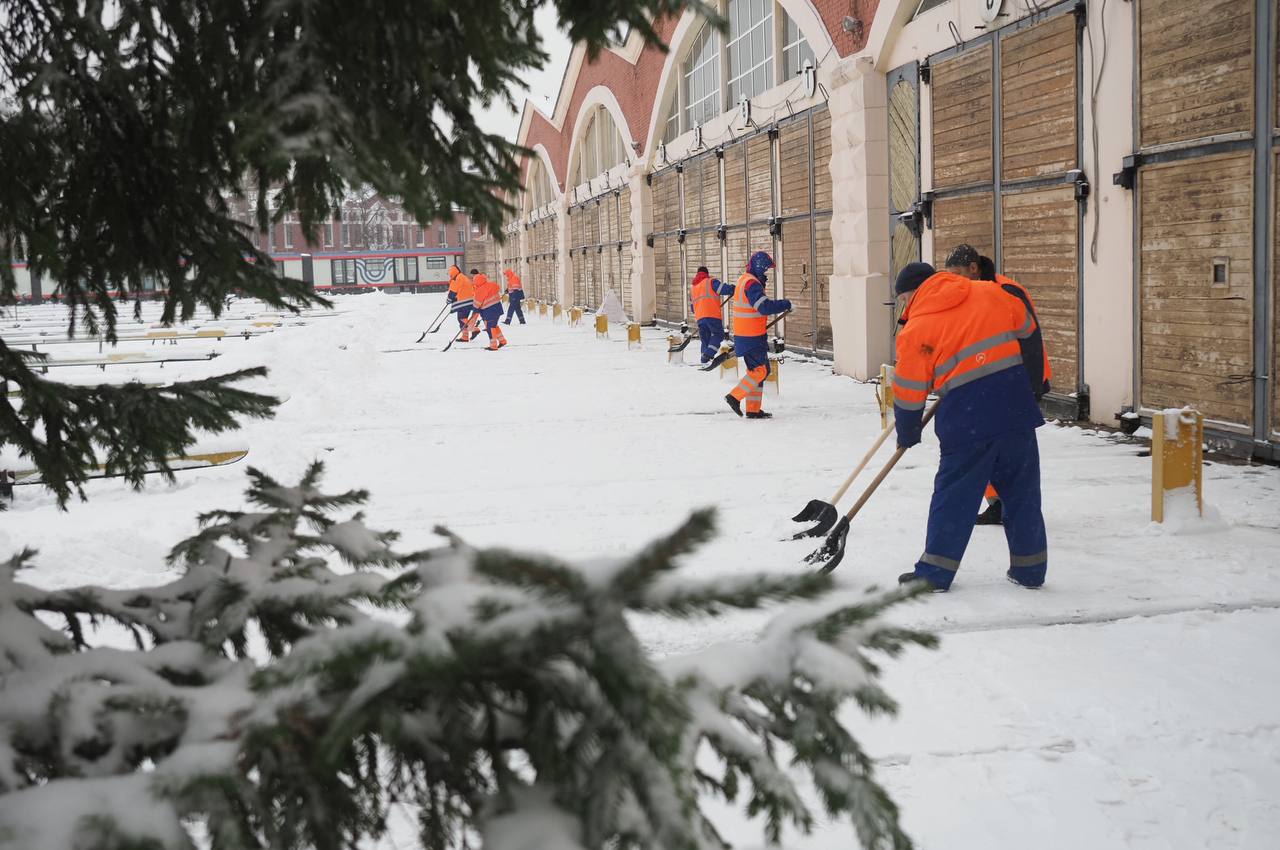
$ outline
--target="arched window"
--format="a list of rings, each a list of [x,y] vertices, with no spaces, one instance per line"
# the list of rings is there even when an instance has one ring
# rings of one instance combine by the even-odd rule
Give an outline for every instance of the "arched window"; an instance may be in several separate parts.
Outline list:
[[[541,160],[535,157],[531,162],[526,191],[530,195],[532,209],[541,208],[555,199],[555,195],[550,178]]]
[[[722,112],[723,108],[719,70],[719,33],[708,24],[704,22],[682,66],[682,100],[685,105],[683,126],[686,131],[696,124],[704,123]]]
[[[752,98],[773,86],[773,0],[729,0],[728,9],[729,28],[727,45],[728,59],[728,105],[731,109],[743,97]]]
[[[658,129],[664,142],[669,142],[698,124],[705,124],[727,110],[735,109],[741,97],[754,98],[775,85],[793,80],[802,72],[806,62],[817,64],[814,53],[798,26],[775,0],[724,0],[719,7],[729,20],[729,31],[724,36],[704,21],[700,24],[679,66],[678,80]]]
[[[600,106],[593,111],[587,121],[586,128],[582,137],[577,169],[572,184],[577,185],[592,179],[626,161],[627,158],[622,137],[616,126],[610,113],[605,107]]]
[[[782,30],[783,58],[782,81],[793,79],[802,72],[806,62],[816,67],[816,61],[815,54],[793,19],[782,11]]]

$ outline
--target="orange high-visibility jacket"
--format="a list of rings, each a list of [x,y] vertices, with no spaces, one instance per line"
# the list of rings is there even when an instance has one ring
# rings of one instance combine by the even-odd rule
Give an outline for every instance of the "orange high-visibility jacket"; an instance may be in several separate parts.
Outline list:
[[[495,305],[500,302],[500,294],[498,284],[481,273],[476,276],[473,284],[475,307],[479,310],[484,310]]]
[[[507,291],[522,290],[522,283],[520,279],[513,270],[507,269],[503,271],[507,284]]]
[[[975,281],[947,272],[940,272],[930,277],[915,291],[904,315],[909,319],[897,335],[898,360],[894,376],[895,403],[906,409],[923,410],[928,393],[935,390],[941,394],[990,374],[1022,365],[1021,350],[1017,339],[1027,337],[1034,329],[1034,321],[1021,301],[990,282]]]
[[[474,287],[470,278],[454,266],[450,270],[450,282],[449,291],[455,295],[456,301],[460,302],[465,301],[469,302],[474,300]]]
[[[995,283],[971,280],[946,271],[931,276],[914,292],[904,314],[905,322],[896,339],[897,357],[894,378],[895,409],[900,436],[918,422],[929,392],[936,391],[942,398],[936,419],[936,430],[943,445],[984,438],[1020,427],[1037,427],[1042,422],[1028,383],[1019,340],[1029,337],[1037,328],[1024,302]]]
[[[734,326],[733,331],[735,336],[752,337],[765,335],[768,321],[766,316],[758,311],[755,305],[750,302],[747,290],[753,284],[758,284],[759,280],[750,272],[746,272],[739,279],[736,285],[734,299]]]

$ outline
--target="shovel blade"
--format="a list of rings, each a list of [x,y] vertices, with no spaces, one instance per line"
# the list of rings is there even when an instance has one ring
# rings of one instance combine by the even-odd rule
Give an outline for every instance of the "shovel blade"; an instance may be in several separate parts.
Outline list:
[[[823,506],[827,504],[821,500],[814,499],[809,501],[805,507],[798,513],[792,517],[792,522],[806,522],[814,520],[819,514]]]
[[[825,574],[835,569],[842,561],[845,551],[849,525],[848,518],[842,518],[826,539],[823,544],[806,558],[806,562],[820,567],[820,571]]]
[[[838,516],[835,506],[819,500],[812,500],[805,510],[810,513],[806,519],[816,521],[815,525],[794,535],[792,539],[800,539],[825,535],[837,522]]]

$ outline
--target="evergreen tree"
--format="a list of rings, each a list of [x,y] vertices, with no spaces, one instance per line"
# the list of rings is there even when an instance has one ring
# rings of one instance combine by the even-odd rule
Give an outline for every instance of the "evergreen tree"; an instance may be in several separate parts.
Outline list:
[[[771,841],[787,823],[807,831],[816,817],[796,782],[810,781],[826,814],[850,824],[865,848],[910,848],[867,757],[838,718],[844,705],[891,714],[896,706],[878,684],[875,657],[933,642],[927,635],[886,625],[878,615],[915,591],[836,592],[827,575],[740,576],[699,583],[680,578],[677,563],[712,533],[712,515],[703,511],[632,557],[578,565],[522,552],[474,549],[444,530],[447,548],[405,554],[393,548],[397,535],[368,528],[357,509],[365,493],[324,494],[317,463],[294,488],[251,470],[253,512],[214,511],[202,517],[203,530],[171,551],[181,577],[159,588],[42,590],[20,581],[35,553],[23,552],[0,571],[0,849],[189,850],[200,837],[216,850],[333,850],[368,845],[399,815],[427,850],[614,847],[689,850],[726,846],[702,811],[708,797],[722,798],[763,819]],[[638,612],[686,618],[757,606],[771,600],[797,600],[754,641],[655,662],[638,639],[627,617]],[[92,642],[90,627],[110,623],[134,639],[132,649]]]
[[[0,262],[0,304],[14,299],[17,283],[8,258],[22,251],[32,276],[53,281],[69,308],[68,333],[83,328],[115,341],[117,302],[139,297],[148,278],[166,290],[164,320],[186,319],[201,305],[219,314],[228,296],[239,292],[285,309],[320,301],[299,281],[282,279],[230,214],[228,200],[254,186],[258,229],[294,211],[311,239],[351,187],[368,186],[399,199],[420,222],[448,215],[454,204],[469,210],[472,218],[499,233],[503,208],[496,192],[518,187],[515,146],[475,125],[475,106],[507,100],[522,74],[547,62],[532,16],[545,0],[356,3],[319,0],[177,0],[112,3],[76,0],[0,0]],[[17,445],[63,503],[78,490],[85,468],[100,458],[137,481],[145,469],[193,442],[195,429],[226,430],[241,416],[268,416],[275,400],[236,387],[250,372],[157,390],[101,386],[76,392],[52,388],[32,370],[32,356],[0,343],[0,377],[22,389],[20,409],[0,402],[0,446]],[[702,3],[679,0],[552,0],[565,30],[594,53],[612,36],[631,29],[656,44],[652,20]],[[269,187],[280,188],[277,208],[266,204]]]

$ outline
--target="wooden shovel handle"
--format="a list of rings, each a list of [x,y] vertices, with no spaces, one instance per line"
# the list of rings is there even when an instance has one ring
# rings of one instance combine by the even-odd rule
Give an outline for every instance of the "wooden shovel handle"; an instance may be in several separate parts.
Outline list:
[[[908,447],[902,447],[897,449],[881,470],[864,491],[857,501],[845,516],[847,520],[852,520],[901,458],[906,452]],[[934,402],[925,413],[921,421],[921,428],[931,420],[941,400]]]
[[[858,465],[850,474],[832,498],[831,504],[834,508],[845,494],[853,482],[879,450],[887,439],[894,431],[894,425],[890,424],[884,430],[870,449],[864,456]]]

